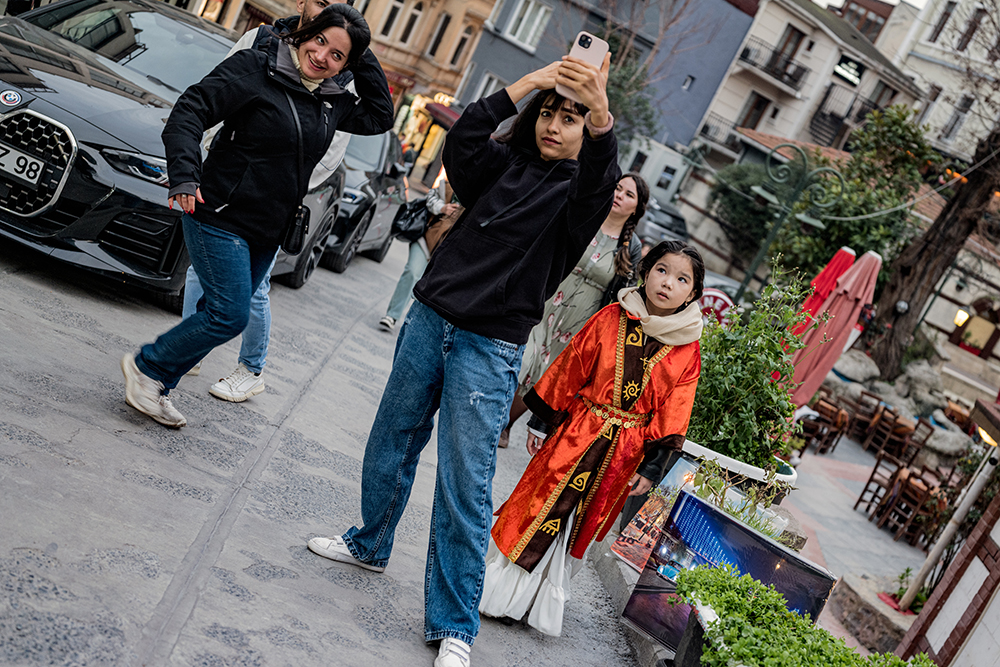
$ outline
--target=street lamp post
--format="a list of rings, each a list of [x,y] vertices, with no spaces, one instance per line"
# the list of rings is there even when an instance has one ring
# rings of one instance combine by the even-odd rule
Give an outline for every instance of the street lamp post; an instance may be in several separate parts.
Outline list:
[[[784,143],[777,146],[768,153],[765,162],[767,173],[771,182],[779,185],[788,184],[792,185],[792,193],[782,202],[774,194],[759,186],[752,186],[751,191],[760,198],[777,208],[776,219],[756,256],[751,263],[733,301],[739,302],[760,265],[766,257],[774,240],[804,192],[808,192],[810,210],[830,208],[843,196],[845,184],[841,173],[832,167],[821,167],[809,170],[809,161],[806,152],[796,144]],[[783,148],[788,148],[798,153],[802,160],[803,168],[794,182],[792,180],[796,173],[790,161],[773,166],[774,156]],[[803,223],[819,229],[824,229],[824,225],[817,219],[805,213],[795,214],[796,219]],[[824,176],[833,176],[839,183],[839,189],[835,193],[829,188]]]

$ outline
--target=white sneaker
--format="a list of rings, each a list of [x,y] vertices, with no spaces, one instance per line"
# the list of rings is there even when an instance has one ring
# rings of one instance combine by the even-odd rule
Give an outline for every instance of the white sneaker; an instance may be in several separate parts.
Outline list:
[[[184,375],[189,376],[197,376],[200,374],[202,363],[202,361],[200,361]]]
[[[241,362],[230,375],[221,379],[208,390],[210,394],[220,399],[232,402],[242,402],[264,391],[266,386],[260,376],[247,369]]]
[[[310,539],[308,543],[309,550],[323,557],[339,562],[351,564],[364,569],[375,572],[383,572],[386,568],[362,562],[353,556],[342,537],[338,536],[331,538],[322,538],[318,537]]]
[[[384,330],[389,332],[393,331],[396,320],[387,315],[381,319],[378,324]]]
[[[438,655],[434,662],[434,667],[470,667],[470,660],[471,646],[460,640],[455,638],[447,637],[441,641]]]
[[[125,354],[121,361],[121,366],[126,386],[126,401],[129,405],[158,422],[169,427],[178,428],[185,426],[187,422],[183,415],[173,406],[168,396],[162,393],[164,388],[163,383],[155,380],[142,373],[137,367],[132,354]]]

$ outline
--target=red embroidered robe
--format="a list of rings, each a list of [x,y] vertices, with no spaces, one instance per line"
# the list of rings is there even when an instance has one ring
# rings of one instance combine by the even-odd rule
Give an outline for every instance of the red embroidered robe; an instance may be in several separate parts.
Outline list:
[[[642,333],[641,323],[617,304],[609,305],[593,316],[552,364],[525,400],[533,412],[549,423],[562,420],[529,465],[509,499],[499,508],[492,533],[496,545],[510,560],[530,571],[566,521],[575,506],[577,514],[569,544],[570,554],[581,559],[591,541],[603,539],[624,504],[631,479],[650,450],[666,446],[679,448],[687,429],[700,370],[700,348],[697,341],[676,347],[667,346]]]

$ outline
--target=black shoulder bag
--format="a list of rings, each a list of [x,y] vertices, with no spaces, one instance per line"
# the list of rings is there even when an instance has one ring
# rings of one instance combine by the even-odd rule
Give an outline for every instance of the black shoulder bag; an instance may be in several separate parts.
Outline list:
[[[299,200],[300,202],[287,226],[281,248],[290,255],[298,255],[303,249],[309,229],[310,209],[300,203],[305,194],[302,187],[303,173],[303,140],[301,127],[295,104],[286,89],[285,94],[290,106],[297,133],[297,148],[298,170],[297,177],[300,195]]]

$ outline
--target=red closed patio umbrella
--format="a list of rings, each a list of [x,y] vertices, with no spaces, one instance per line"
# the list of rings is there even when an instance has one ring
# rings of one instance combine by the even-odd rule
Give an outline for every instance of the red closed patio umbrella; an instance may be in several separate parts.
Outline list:
[[[855,250],[845,246],[839,249],[828,263],[816,276],[811,282],[814,289],[813,294],[803,302],[802,311],[812,316],[816,315],[835,287],[838,279],[853,265],[856,255]],[[795,335],[801,335],[812,322],[811,319],[797,326],[792,332]]]
[[[872,301],[878,274],[882,264],[881,256],[871,250],[864,254],[837,280],[834,288],[816,315],[828,313],[831,317],[815,329],[807,332],[803,338],[805,346],[796,353],[793,359],[795,370],[793,384],[797,386],[792,395],[793,402],[798,406],[806,404],[812,397],[843,352],[846,343],[864,305]]]

